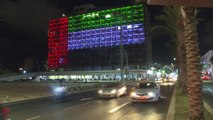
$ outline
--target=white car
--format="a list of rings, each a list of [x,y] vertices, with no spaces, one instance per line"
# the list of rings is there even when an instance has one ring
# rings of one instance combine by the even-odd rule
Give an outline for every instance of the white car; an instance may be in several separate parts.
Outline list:
[[[135,88],[134,87],[131,93],[132,102],[154,102],[159,100],[161,95],[161,90],[159,85],[155,82],[141,82],[137,84]]]
[[[127,94],[127,90],[126,86],[119,83],[114,83],[110,85],[106,85],[99,89],[98,92],[99,96],[103,98],[112,98],[117,97],[117,98],[121,96],[121,95],[125,95]]]

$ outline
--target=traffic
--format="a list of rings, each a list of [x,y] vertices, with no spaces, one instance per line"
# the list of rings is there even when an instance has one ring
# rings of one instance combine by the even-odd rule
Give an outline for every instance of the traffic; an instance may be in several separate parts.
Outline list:
[[[138,90],[132,91],[132,88],[137,88],[139,84],[141,89],[143,86],[141,83],[143,82],[139,81],[133,85],[134,84],[123,84],[122,82],[114,83],[103,84],[99,87],[90,91],[80,91],[77,93],[70,92],[68,88],[62,86],[53,88],[53,92],[55,93],[55,97],[19,103],[7,106],[10,108],[9,118],[12,120],[29,120],[33,119],[44,120],[59,120],[59,118],[65,120],[75,119],[76,120],[85,120],[83,119],[92,120],[114,120],[122,118],[122,120],[129,119],[139,119],[143,116],[144,118],[148,119],[152,116],[153,119],[158,120],[165,120],[166,118],[173,89],[173,87],[163,86],[162,87],[158,85],[154,82],[147,81],[145,88],[149,87],[157,90],[157,86],[161,88],[160,93],[152,93],[148,92],[144,97],[148,98],[149,96],[154,97],[153,94],[158,94],[156,98],[151,99],[151,98],[145,100],[140,99],[136,102],[140,102],[138,104],[134,104],[134,98],[133,94]],[[161,110],[163,108],[163,112],[159,114],[157,111]],[[150,111],[148,115],[146,112],[147,110]]]

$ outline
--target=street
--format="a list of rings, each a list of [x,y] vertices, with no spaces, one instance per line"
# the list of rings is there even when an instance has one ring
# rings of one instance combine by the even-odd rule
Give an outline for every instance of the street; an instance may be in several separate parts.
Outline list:
[[[204,104],[208,110],[209,111],[211,111],[212,115],[213,113],[212,114],[213,107],[213,101],[212,103],[213,97],[213,80],[209,80],[211,81],[204,81],[203,84],[203,98]]]
[[[129,96],[123,96],[117,99],[116,98],[110,99],[105,99],[99,98],[95,91],[84,93],[75,94],[70,96],[69,100],[63,102],[57,101],[54,99],[46,99],[37,101],[33,101],[27,102],[8,105],[10,108],[10,116],[11,120],[165,120],[168,110],[172,93],[173,91],[173,86],[161,86],[161,93],[162,91],[161,98],[162,98],[159,102],[155,103],[132,103]]]

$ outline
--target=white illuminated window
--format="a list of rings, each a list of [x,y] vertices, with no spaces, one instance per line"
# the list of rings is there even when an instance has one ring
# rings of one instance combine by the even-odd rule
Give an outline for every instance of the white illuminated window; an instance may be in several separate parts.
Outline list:
[[[132,25],[127,25],[127,29],[133,28],[132,27]]]
[[[111,16],[112,15],[108,14],[104,17],[106,18],[110,18]]]

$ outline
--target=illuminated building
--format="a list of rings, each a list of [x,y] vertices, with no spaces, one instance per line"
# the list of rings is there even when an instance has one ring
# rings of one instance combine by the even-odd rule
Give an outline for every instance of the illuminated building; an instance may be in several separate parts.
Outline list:
[[[208,73],[212,75],[213,71],[213,65],[211,61],[211,60],[213,56],[213,50],[210,50],[207,52],[202,56],[201,57],[202,72],[203,73],[207,72]]]
[[[50,69],[65,68],[69,70],[95,70],[112,69],[116,69],[120,67],[120,46],[122,40],[123,50],[124,67],[132,69],[141,69],[147,67],[151,59],[151,53],[150,49],[151,43],[147,38],[145,20],[145,7],[142,3],[137,5],[134,5],[117,8],[108,9],[89,12],[88,13],[59,18],[50,20],[49,24],[48,45],[48,66]]]

